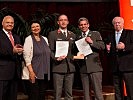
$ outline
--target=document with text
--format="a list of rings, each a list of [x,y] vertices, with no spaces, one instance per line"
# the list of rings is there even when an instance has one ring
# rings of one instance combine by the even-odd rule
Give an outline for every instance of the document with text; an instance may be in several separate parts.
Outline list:
[[[69,45],[69,41],[56,41],[56,48],[55,57],[66,56],[67,56],[68,52]]]
[[[78,49],[81,54],[84,54],[84,56],[88,55],[92,53],[93,53],[93,52],[90,46],[85,40],[85,38],[82,38],[82,39],[75,41],[75,43]]]

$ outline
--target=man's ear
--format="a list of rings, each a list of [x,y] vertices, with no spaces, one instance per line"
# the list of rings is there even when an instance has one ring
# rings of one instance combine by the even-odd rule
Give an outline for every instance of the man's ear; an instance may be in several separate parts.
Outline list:
[[[68,23],[69,25],[69,20]]]
[[[59,25],[59,21],[57,21],[58,26]]]
[[[90,25],[88,23],[88,29]]]

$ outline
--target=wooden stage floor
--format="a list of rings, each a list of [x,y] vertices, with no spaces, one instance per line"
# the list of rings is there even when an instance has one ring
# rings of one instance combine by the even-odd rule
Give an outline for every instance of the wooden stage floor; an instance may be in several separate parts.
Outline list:
[[[103,86],[103,92],[104,100],[115,100],[114,95],[114,90],[113,86]],[[83,100],[83,90],[73,89],[73,98],[74,96],[73,100]],[[46,95],[44,100],[54,100],[53,97],[53,90],[47,90],[47,94],[46,92],[47,95]],[[23,94],[25,93],[18,93],[18,95],[17,100],[28,100],[28,96],[26,95]],[[92,99],[93,100],[94,100],[93,91],[91,91],[91,94],[90,92]],[[62,96],[61,100],[64,100],[63,95]]]

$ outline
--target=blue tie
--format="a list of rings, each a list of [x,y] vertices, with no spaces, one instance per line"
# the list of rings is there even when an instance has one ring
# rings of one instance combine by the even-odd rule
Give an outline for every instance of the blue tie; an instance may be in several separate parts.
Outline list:
[[[118,33],[120,32],[116,33],[116,44],[118,44],[120,37],[120,33]]]

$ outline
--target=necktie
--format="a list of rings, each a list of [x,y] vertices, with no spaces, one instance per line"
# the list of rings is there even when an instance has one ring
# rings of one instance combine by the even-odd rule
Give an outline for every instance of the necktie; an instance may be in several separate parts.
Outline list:
[[[116,33],[116,44],[118,44],[120,37],[120,33]]]
[[[67,36],[66,32],[63,32],[63,33],[65,36],[66,38]]]
[[[83,33],[83,37],[86,37],[86,33]]]
[[[14,45],[14,40],[11,32],[8,32],[10,41],[12,45],[13,47]]]

